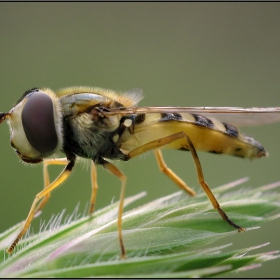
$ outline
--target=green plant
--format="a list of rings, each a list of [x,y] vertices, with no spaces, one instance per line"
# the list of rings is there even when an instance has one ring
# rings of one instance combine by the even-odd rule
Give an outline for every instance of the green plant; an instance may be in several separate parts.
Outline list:
[[[72,215],[63,220],[63,212],[54,218],[37,234],[29,234],[19,243],[14,254],[10,256],[3,254],[0,265],[0,277],[156,277],[211,277],[241,269],[253,268],[265,261],[279,257],[278,251],[249,255],[250,250],[259,248],[264,245],[229,251],[228,245],[212,247],[208,245],[219,239],[239,233],[222,220],[219,215],[211,206],[204,193],[200,193],[196,197],[190,198],[185,193],[179,192],[156,200],[132,210],[124,213],[123,218],[123,230],[124,240],[127,251],[127,260],[119,260],[120,250],[117,235],[117,225],[116,220],[118,208],[118,203],[112,204],[96,212],[92,218],[85,216],[79,218],[77,208]],[[250,230],[255,228],[264,222],[279,218],[280,196],[275,187],[280,186],[280,182],[252,189],[247,187],[232,191],[233,188],[248,180],[244,178],[214,189],[213,191],[230,218]],[[0,235],[0,248],[4,250],[22,225],[18,224]],[[141,193],[125,200],[125,206],[142,197],[146,193]]]

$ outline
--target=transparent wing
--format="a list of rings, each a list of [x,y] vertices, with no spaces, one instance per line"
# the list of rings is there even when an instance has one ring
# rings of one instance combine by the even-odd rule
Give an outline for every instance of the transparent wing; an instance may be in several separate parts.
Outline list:
[[[238,126],[250,126],[268,124],[280,122],[280,107],[272,107],[262,108],[254,107],[250,108],[234,107],[175,107],[144,107],[122,108],[111,109],[110,112],[104,112],[104,114],[114,114],[119,113],[125,115],[135,114],[158,113],[181,113],[200,114],[209,117],[215,118],[221,121],[229,123]]]

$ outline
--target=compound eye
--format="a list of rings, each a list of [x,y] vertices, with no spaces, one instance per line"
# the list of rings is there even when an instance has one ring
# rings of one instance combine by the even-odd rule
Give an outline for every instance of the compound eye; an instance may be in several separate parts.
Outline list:
[[[55,128],[54,113],[53,106],[53,102],[50,96],[42,91],[38,91],[31,94],[28,98],[26,102],[22,111],[22,122],[24,131],[29,142],[33,148],[34,148],[43,155],[49,154],[55,150],[58,144],[58,140],[57,133]]]

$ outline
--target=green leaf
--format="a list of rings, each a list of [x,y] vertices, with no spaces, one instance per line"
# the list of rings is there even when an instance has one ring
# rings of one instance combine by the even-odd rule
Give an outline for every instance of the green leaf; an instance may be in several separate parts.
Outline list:
[[[205,194],[201,192],[195,197],[190,198],[184,192],[178,192],[171,195],[160,198],[130,211],[125,212],[123,216],[123,237],[127,253],[127,259],[123,260],[119,259],[120,251],[117,230],[117,221],[118,203],[114,203],[96,212],[93,217],[79,217],[77,208],[72,215],[63,221],[63,212],[55,217],[37,234],[28,234],[20,242],[12,256],[5,254],[1,258],[0,271],[1,277],[134,277],[160,277],[164,278],[179,277],[212,277],[223,273],[254,268],[265,261],[280,257],[278,251],[248,255],[250,252],[268,244],[247,248],[223,252],[228,245],[211,247],[209,245],[218,239],[239,233],[222,220],[217,211],[213,209]],[[233,190],[237,186],[246,182],[245,178],[217,188],[213,190],[223,209],[233,221],[249,230],[255,229],[263,223],[279,217],[280,195],[276,190],[280,182],[252,189],[247,187]],[[0,235],[0,248],[4,250],[11,242],[20,228],[20,223]],[[125,206],[142,197],[144,193],[125,199]]]

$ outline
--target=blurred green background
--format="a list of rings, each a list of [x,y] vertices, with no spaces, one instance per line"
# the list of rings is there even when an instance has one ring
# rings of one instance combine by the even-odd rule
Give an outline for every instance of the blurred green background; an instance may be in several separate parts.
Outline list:
[[[0,94],[0,110],[6,112],[25,90],[34,87],[49,87],[53,89],[76,85],[95,86],[124,91],[137,87],[144,89],[145,98],[139,105],[146,106],[166,105],[193,106],[234,106],[251,107],[280,106],[280,15],[280,3],[0,3],[0,69],[1,73]],[[254,137],[266,147],[270,157],[252,161],[226,156],[199,153],[207,182],[213,187],[247,176],[251,179],[245,186],[259,186],[280,180],[279,166],[280,150],[279,144],[280,124],[242,129],[248,134]],[[0,152],[1,157],[0,210],[1,215],[0,232],[25,219],[34,197],[42,188],[42,170],[40,165],[32,167],[21,164],[9,144],[9,134],[7,124],[0,126],[1,139]],[[175,192],[179,189],[159,171],[152,152],[126,163],[118,163],[119,168],[128,176],[127,197],[145,190],[149,193],[141,203]],[[46,219],[66,208],[70,214],[79,201],[82,212],[90,198],[90,179],[88,170],[81,163],[75,169],[70,179],[54,193],[43,213],[32,225],[36,232],[41,219]],[[280,249],[279,235],[280,220],[263,225],[261,229],[244,233],[222,241],[222,245],[234,242],[232,247],[237,248],[271,242],[263,251]],[[191,156],[187,153],[167,150],[164,154],[168,165],[194,189],[199,189]],[[98,186],[97,209],[119,199],[120,182],[98,167]],[[280,260],[274,260],[257,269],[233,275],[237,277],[279,277]],[[52,179],[60,172],[61,167],[52,167],[51,172]]]

